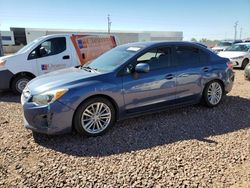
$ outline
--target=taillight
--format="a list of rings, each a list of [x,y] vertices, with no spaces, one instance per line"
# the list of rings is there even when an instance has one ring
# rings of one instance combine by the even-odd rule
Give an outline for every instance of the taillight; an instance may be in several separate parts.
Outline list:
[[[230,60],[228,63],[227,61],[227,67],[232,70],[233,70],[233,64]]]

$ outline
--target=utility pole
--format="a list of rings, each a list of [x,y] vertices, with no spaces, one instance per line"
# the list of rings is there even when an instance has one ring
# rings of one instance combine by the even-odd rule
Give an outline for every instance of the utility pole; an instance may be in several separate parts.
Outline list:
[[[235,30],[234,35],[234,40],[238,39],[237,38],[237,31],[238,21],[236,21],[234,27]]]
[[[110,34],[111,28],[111,23],[112,23],[110,18],[110,14],[109,13],[107,18],[108,20],[108,34]]]
[[[243,28],[241,26],[240,31],[240,40],[242,38],[242,34]]]
[[[0,57],[2,57],[4,55],[2,42],[1,29],[0,30]],[[0,26],[1,26],[1,25],[0,24]]]

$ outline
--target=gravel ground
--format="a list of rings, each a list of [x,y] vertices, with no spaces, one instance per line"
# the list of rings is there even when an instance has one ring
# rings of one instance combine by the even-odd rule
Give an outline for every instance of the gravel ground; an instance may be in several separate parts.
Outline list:
[[[132,187],[250,187],[250,146],[250,81],[244,80],[243,70],[236,70],[236,80],[233,90],[218,107],[211,109],[198,105],[162,112],[127,120],[120,122],[104,136],[93,138],[83,138],[74,133],[66,135],[54,136],[32,135],[32,132],[22,127],[22,112],[18,97],[8,92],[0,93],[0,187]]]

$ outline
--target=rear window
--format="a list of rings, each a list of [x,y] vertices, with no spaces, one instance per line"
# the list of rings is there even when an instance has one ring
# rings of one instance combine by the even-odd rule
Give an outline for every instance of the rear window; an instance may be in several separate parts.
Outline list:
[[[209,53],[204,50],[197,48],[189,46],[177,46],[176,49],[176,60],[177,65],[197,65],[207,63],[209,60]]]
[[[177,64],[180,65],[184,65],[199,64],[200,61],[199,50],[200,49],[188,46],[177,46],[176,49],[176,56]]]
[[[209,54],[206,52],[202,50],[199,51],[200,55],[200,63],[205,64],[203,63],[208,63],[209,59]]]

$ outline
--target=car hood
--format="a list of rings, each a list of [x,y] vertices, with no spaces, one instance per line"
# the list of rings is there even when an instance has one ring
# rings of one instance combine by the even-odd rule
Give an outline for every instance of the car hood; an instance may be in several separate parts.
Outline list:
[[[229,58],[233,58],[241,56],[244,56],[248,53],[244,52],[230,51],[222,51],[224,52],[219,52],[218,55],[222,57]]]
[[[7,60],[13,57],[15,57],[19,54],[10,54],[12,55],[8,55],[0,57],[0,60]]]
[[[45,92],[51,90],[59,88],[65,88],[69,87],[69,86],[83,81],[87,79],[87,78],[94,77],[98,75],[100,75],[100,73],[96,72],[89,72],[85,70],[73,67],[72,68],[68,68],[57,71],[56,71],[36,77],[36,78],[29,82],[27,86],[31,93],[33,95]]]
[[[213,50],[223,50],[227,48],[229,46],[216,46],[211,49]]]

